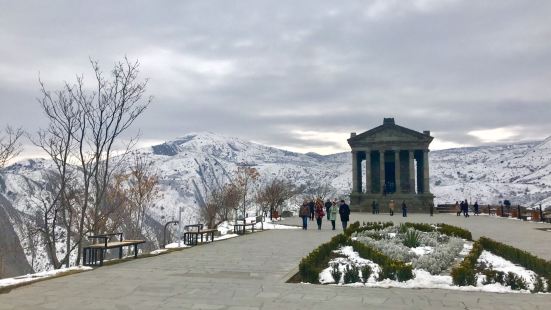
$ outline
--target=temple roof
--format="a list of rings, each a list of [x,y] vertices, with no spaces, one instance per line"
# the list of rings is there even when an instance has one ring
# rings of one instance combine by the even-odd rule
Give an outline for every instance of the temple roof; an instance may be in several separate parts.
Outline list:
[[[348,139],[348,142],[351,147],[377,145],[385,144],[386,145],[391,145],[399,147],[401,145],[417,145],[428,148],[428,146],[434,138],[431,136],[429,131],[419,132],[397,125],[395,123],[393,118],[385,118],[383,124],[379,126],[358,135],[354,133],[351,134],[351,138]]]

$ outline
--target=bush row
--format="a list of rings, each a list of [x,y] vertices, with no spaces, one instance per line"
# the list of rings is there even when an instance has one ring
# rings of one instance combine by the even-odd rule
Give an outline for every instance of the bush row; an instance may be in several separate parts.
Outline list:
[[[381,267],[381,272],[379,275],[379,280],[386,279],[396,280],[401,282],[409,280],[414,277],[413,273],[412,266],[400,261],[393,260],[376,249],[358,241],[348,240],[348,244],[352,246],[354,251],[358,252],[359,256],[372,261]]]
[[[387,227],[394,226],[393,222],[364,222],[361,226],[354,230],[352,233],[359,233],[365,231],[374,230],[376,231],[381,230]]]
[[[469,253],[460,264],[459,266],[453,268],[451,272],[452,279],[454,285],[463,286],[467,286],[469,285],[476,286],[477,282],[476,271],[476,267],[477,261],[479,257],[483,250],[482,244],[478,241],[473,243],[473,247]]]
[[[412,228],[419,231],[426,232],[431,232],[435,231],[435,230],[434,226],[430,224],[420,223],[415,223],[407,222],[402,224],[403,225],[409,228]]]
[[[438,225],[439,229],[438,231],[446,235],[451,236],[457,237],[471,241],[472,241],[472,236],[471,232],[462,228],[442,223]]]
[[[551,277],[551,262],[535,256],[530,253],[513,247],[482,236],[479,240],[481,243],[484,249],[491,252],[525,268],[533,271],[537,274],[544,277],[549,278]]]
[[[331,257],[332,252],[338,248],[342,244],[346,243],[348,237],[343,234],[339,234],[334,237],[328,242],[321,245],[310,253],[310,254],[303,258],[299,264],[299,273],[301,277],[302,281],[312,283],[319,283],[319,274],[322,270],[326,268],[328,264]]]

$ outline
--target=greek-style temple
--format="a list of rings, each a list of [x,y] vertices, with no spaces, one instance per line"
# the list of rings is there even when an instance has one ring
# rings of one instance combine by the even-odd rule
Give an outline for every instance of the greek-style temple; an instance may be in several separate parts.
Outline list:
[[[429,212],[429,207],[433,202],[434,196],[430,193],[429,182],[429,146],[433,139],[430,135],[430,131],[418,132],[395,124],[394,118],[385,118],[383,124],[361,134],[352,133],[348,141],[352,151],[352,176],[351,209],[355,211],[370,211],[374,200],[378,203],[382,212],[388,212],[388,202],[393,199],[396,204],[396,211],[400,212],[400,207],[403,201],[408,205],[408,212]]]

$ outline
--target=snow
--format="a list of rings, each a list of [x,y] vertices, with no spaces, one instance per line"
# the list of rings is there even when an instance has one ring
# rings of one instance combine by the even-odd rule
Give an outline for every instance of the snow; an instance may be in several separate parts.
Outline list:
[[[149,254],[154,255],[158,255],[163,254],[169,251],[168,250],[167,248],[164,249],[158,249],[150,252]]]
[[[73,271],[86,271],[91,270],[94,268],[83,266],[75,266],[77,267],[64,268],[55,270],[40,272],[33,274],[29,274],[12,278],[0,279],[0,288],[2,288],[14,285],[35,281],[40,279],[44,279],[49,278],[65,273]]]
[[[171,243],[166,245],[165,246],[166,249],[173,249],[186,248],[190,247],[189,245],[185,245],[182,240],[179,247],[178,242]]]
[[[432,253],[434,250],[434,248],[429,246],[422,246],[418,247],[412,248],[409,250],[414,253],[418,256],[423,256],[423,255]]]

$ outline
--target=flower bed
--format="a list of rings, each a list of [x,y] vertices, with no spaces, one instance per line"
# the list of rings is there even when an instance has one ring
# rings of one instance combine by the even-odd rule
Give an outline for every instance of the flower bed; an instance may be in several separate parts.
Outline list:
[[[395,227],[391,222],[383,223],[372,222],[361,225],[356,221],[344,233],[334,237],[330,242],[323,244],[302,260],[299,266],[298,282],[304,282],[339,285],[377,287],[438,288],[473,291],[508,292],[547,292],[551,290],[551,264],[528,253],[486,238],[473,242],[470,232],[461,228],[443,224],[429,224],[407,223]]]

